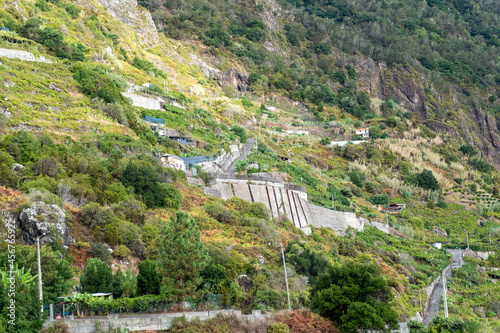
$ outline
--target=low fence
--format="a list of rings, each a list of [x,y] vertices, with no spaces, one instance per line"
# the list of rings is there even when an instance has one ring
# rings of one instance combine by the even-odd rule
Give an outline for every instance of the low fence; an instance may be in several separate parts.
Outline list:
[[[66,317],[77,318],[93,318],[111,315],[150,314],[156,314],[175,313],[191,311],[210,311],[227,309],[231,309],[231,304],[230,300],[225,300],[222,295],[215,294],[205,299],[197,299],[192,297],[186,298],[180,301],[174,301],[156,298],[150,299],[133,299],[126,298],[114,299],[110,301],[105,300],[100,302],[78,303],[64,303],[52,305],[52,311],[49,305],[45,305],[44,308],[48,318],[51,318],[51,311],[54,318],[62,318]]]

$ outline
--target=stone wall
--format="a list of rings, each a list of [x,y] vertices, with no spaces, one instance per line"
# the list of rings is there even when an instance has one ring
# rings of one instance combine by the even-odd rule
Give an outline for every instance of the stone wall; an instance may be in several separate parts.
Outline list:
[[[27,51],[10,49],[0,48],[0,57],[4,57],[9,58],[18,59],[26,61],[40,62],[49,63],[54,63],[50,60],[43,56],[36,57],[33,53]]]
[[[223,173],[228,172],[230,167],[233,163],[235,161],[240,157],[240,151],[243,145],[239,144],[233,144],[229,146],[231,152],[224,152],[220,155],[213,161],[208,161],[198,164],[201,166],[202,170],[214,174],[214,175]]]

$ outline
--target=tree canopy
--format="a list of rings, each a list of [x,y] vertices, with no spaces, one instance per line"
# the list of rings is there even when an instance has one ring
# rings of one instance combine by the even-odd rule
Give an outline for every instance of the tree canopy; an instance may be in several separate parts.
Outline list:
[[[176,215],[171,217],[170,223],[162,229],[159,242],[160,254],[160,259],[162,266],[161,270],[163,277],[163,292],[176,294],[180,295],[194,291],[201,281],[200,274],[209,262],[208,252],[201,241],[201,234],[197,224],[187,213],[179,211]]]
[[[312,301],[311,306],[321,315],[331,320],[346,332],[356,332],[360,330],[381,330],[385,331],[389,328],[396,329],[398,324],[398,317],[396,312],[392,307],[391,302],[393,298],[385,278],[381,273],[381,268],[370,262],[364,264],[349,262],[344,264],[331,267],[323,274],[319,276],[312,289]]]

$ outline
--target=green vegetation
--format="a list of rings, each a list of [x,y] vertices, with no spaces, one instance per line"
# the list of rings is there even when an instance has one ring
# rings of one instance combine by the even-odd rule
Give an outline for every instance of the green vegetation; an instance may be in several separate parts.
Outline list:
[[[313,309],[277,315],[254,330],[276,332],[354,332],[360,329],[382,329],[410,319],[420,308],[414,301],[450,262],[450,255],[429,245],[440,241],[444,248],[466,247],[465,229],[472,251],[494,252],[487,260],[471,259],[448,280],[450,319],[435,318],[428,328],[412,322],[413,332],[469,332],[498,330],[498,289],[491,279],[497,279],[500,260],[500,185],[497,131],[500,123],[499,70],[494,60],[498,53],[498,3],[471,1],[410,0],[403,3],[365,1],[283,1],[272,10],[268,3],[204,1],[138,1],[151,13],[160,35],[149,35],[144,22],[125,23],[105,11],[62,0],[27,2],[22,0],[14,6],[6,2],[0,11],[0,47],[32,52],[37,58],[43,56],[52,63],[2,58],[0,76],[0,210],[14,216],[37,200],[61,208],[73,241],[65,248],[56,234],[42,248],[44,305],[70,293],[74,287],[83,292],[113,292],[113,298],[94,298],[87,294],[74,295],[72,309],[81,316],[120,311],[176,310],[188,297],[192,309],[211,307],[274,312],[287,308],[287,297],[280,253],[266,243],[284,243],[292,309]],[[283,216],[269,211],[264,203],[209,197],[201,189],[213,176],[199,165],[188,165],[188,173],[161,165],[158,160],[166,153],[184,157],[206,156],[210,161],[230,152],[230,144],[246,143],[251,138],[259,143],[246,159],[235,164],[239,174],[265,173],[306,188],[308,201],[326,208],[352,212],[358,217],[389,224],[390,234],[366,225],[362,232],[349,228],[342,237],[330,229],[313,229],[308,237]],[[16,235],[19,287],[28,297],[17,300],[27,317],[20,317],[19,332],[37,332],[41,325],[34,276],[36,252],[23,231]],[[171,331],[236,331],[244,325],[235,318],[216,318],[205,323],[177,320]],[[133,90],[138,94],[162,99],[157,111],[133,106],[121,93]],[[171,137],[163,136],[145,121],[145,115],[162,119]],[[369,128],[370,142],[330,146],[331,141],[350,141],[362,138],[354,131]],[[393,202],[407,205],[399,214],[387,214],[376,207]],[[7,242],[0,241],[0,267],[9,266]],[[5,285],[0,285],[0,312],[6,313]],[[34,218],[43,223],[52,219],[38,212]],[[5,240],[7,229],[1,219],[0,238]],[[191,138],[189,144],[176,140],[177,135]],[[0,318],[0,331],[8,326]],[[189,172],[196,166],[198,179]]]
[[[161,267],[161,272],[163,277],[161,290],[162,294],[171,295],[181,295],[193,292],[200,282],[200,274],[207,265],[209,260],[206,250],[201,242],[199,228],[195,221],[187,214],[183,212],[176,212],[176,218],[171,217],[170,223],[162,228],[159,243],[159,247]]]

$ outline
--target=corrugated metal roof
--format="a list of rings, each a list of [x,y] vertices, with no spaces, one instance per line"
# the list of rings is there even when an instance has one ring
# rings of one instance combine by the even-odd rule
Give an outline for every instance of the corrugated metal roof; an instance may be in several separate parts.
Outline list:
[[[164,125],[165,124],[165,120],[161,118],[157,118],[146,115],[145,118],[146,121],[154,123],[160,123]]]
[[[209,161],[209,158],[206,156],[197,156],[195,157],[181,157],[181,158],[185,163],[187,165],[191,164],[195,165],[204,162]]]

